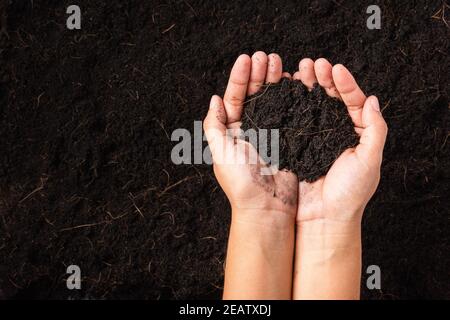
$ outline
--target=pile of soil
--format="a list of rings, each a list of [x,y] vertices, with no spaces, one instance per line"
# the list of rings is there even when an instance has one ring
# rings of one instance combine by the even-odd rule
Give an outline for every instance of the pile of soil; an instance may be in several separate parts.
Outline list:
[[[359,138],[355,131],[354,126],[345,105],[337,99],[329,97],[321,87],[317,85],[310,91],[299,81],[284,79],[278,84],[271,84],[262,88],[256,93],[248,98],[242,118],[242,124],[241,129],[245,131],[251,129],[256,132],[260,129],[279,129],[279,169],[287,169],[297,174],[299,181],[312,182],[325,175],[333,163],[343,151],[358,144]],[[271,146],[270,133],[267,140],[267,147]]]
[[[5,17],[7,34],[0,34],[0,286],[4,296],[12,298],[146,298],[151,299],[220,298],[223,284],[223,270],[230,217],[229,203],[218,185],[210,165],[174,165],[170,158],[172,148],[171,133],[180,127],[193,131],[194,122],[205,118],[212,94],[223,94],[232,65],[239,54],[258,51],[277,52],[283,59],[284,71],[295,72],[301,58],[328,58],[333,64],[342,63],[350,70],[365,93],[377,95],[389,128],[379,188],[366,209],[363,222],[363,260],[362,297],[366,299],[450,298],[448,275],[450,238],[448,213],[450,188],[449,91],[448,71],[450,67],[448,49],[450,44],[449,13],[442,1],[377,0],[382,20],[380,31],[366,29],[367,8],[373,1],[266,1],[128,0],[76,0],[82,12],[81,30],[67,30],[66,25],[68,0],[1,1],[0,16]],[[72,264],[81,267],[82,290],[68,290],[65,283],[67,266]],[[365,284],[368,265],[378,265],[381,270],[381,290],[368,290]]]

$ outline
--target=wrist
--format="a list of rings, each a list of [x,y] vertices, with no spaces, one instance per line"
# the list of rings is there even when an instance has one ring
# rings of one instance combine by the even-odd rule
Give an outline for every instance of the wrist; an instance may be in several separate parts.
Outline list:
[[[290,299],[292,291],[292,275],[295,238],[295,224],[293,218],[289,224],[287,220],[273,218],[281,212],[251,211],[239,211],[233,210],[230,232],[228,241],[225,271],[224,299]]]
[[[295,211],[288,210],[270,209],[258,209],[254,208],[248,209],[232,207],[232,215],[231,224],[243,224],[251,226],[256,230],[266,231],[275,230],[294,230],[295,226]]]
[[[263,249],[263,251],[274,252],[287,248],[293,249],[295,237],[295,217],[282,211],[282,212],[272,210],[268,211],[264,210],[253,210],[233,209],[230,230],[230,239],[241,238],[238,242],[242,246],[250,247],[257,250]]]
[[[361,224],[357,222],[346,222],[322,219],[297,222],[295,256],[294,287],[293,299],[358,299],[361,270]]]
[[[298,242],[303,250],[308,250],[312,251],[323,250],[349,248],[360,248],[361,244],[361,223],[359,220],[353,221],[341,221],[325,219],[314,219],[316,220],[303,221],[297,222],[296,235]]]

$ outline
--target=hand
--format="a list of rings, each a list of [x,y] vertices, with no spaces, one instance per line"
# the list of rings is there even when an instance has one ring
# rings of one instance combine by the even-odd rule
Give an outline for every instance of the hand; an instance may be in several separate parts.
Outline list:
[[[232,217],[228,242],[223,299],[290,299],[292,292],[292,276],[295,228],[295,218],[297,207],[298,181],[295,175],[289,172],[279,171],[272,175],[262,175],[261,171],[268,168],[251,144],[237,138],[235,132],[227,135],[227,130],[237,130],[240,126],[241,115],[246,97],[257,92],[263,83],[278,83],[282,76],[282,63],[280,57],[274,53],[268,56],[262,52],[257,52],[251,57],[242,54],[237,60],[232,70],[223,101],[219,96],[212,96],[209,112],[204,122],[204,128],[213,159],[215,176],[229,199],[232,209]]]
[[[299,71],[294,74],[294,79],[299,79],[310,89],[316,81],[324,88],[328,95],[341,99],[346,106],[360,140],[358,145],[343,152],[334,163],[325,176],[312,183],[300,182],[299,187],[299,196],[297,216],[296,242],[293,293],[294,299],[358,299],[360,295],[361,259],[361,220],[365,206],[375,191],[379,181],[383,149],[387,132],[387,126],[380,112],[377,98],[373,96],[367,98],[358,86],[349,71],[342,65],[332,66],[326,59],[318,59],[315,63],[310,59],[303,59],[299,65]]]
[[[218,96],[212,96],[209,112],[204,122],[204,128],[213,159],[215,176],[230,201],[233,213],[242,212],[257,212],[258,219],[266,218],[270,219],[267,223],[273,223],[273,218],[278,220],[283,219],[294,222],[297,206],[298,183],[296,176],[292,173],[284,171],[279,171],[273,175],[261,175],[261,169],[268,167],[258,155],[256,150],[251,144],[227,134],[227,130],[236,130],[240,128],[240,121],[246,97],[255,93],[266,83],[278,83],[283,76],[291,76],[282,72],[282,62],[280,57],[275,54],[267,55],[262,52],[257,52],[251,57],[242,54],[236,61],[232,69],[228,85],[223,100]],[[251,164],[249,159],[259,159]],[[239,219],[245,219],[241,213]],[[248,217],[252,220],[256,217]]]
[[[373,96],[367,98],[357,84],[350,72],[342,65],[333,66],[325,59],[321,58],[314,62],[310,59],[303,59],[299,65],[299,70],[292,77],[301,81],[306,86],[311,89],[316,82],[325,89],[328,95],[342,100],[345,104],[356,130],[360,137],[359,144],[354,148],[348,149],[339,156],[325,176],[312,183],[300,182],[299,187],[299,198],[297,216],[297,224],[304,224],[313,221],[318,221],[334,223],[352,223],[359,224],[365,207],[375,191],[379,182],[382,157],[387,131],[387,126],[380,111],[377,98]]]

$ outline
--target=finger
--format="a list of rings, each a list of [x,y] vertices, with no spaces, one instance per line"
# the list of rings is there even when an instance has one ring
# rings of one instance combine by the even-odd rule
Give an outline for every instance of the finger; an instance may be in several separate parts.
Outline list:
[[[219,96],[215,95],[211,99],[209,110],[207,115],[204,121],[203,126],[205,133],[213,158],[215,163],[220,154],[220,149],[224,142],[226,138],[226,134],[227,126],[226,128],[227,117],[223,102]]]
[[[319,85],[323,87],[328,95],[336,98],[340,98],[339,92],[337,90],[334,84],[332,74],[332,66],[327,60],[323,58],[319,58],[319,59],[315,61],[314,66],[315,74]]]
[[[266,54],[261,51],[257,51],[259,52],[254,53],[251,59],[251,70],[250,79],[247,91],[247,95],[252,95],[259,91],[261,87],[264,83],[266,76],[268,64],[268,58]]]
[[[299,66],[299,79],[307,88],[311,90],[317,81],[314,70],[314,61],[309,58],[305,58],[300,61]]]
[[[348,70],[341,64],[338,64],[332,67],[332,74],[334,83],[342,99],[346,106],[355,126],[362,127],[362,112],[364,104],[366,100],[366,96],[365,95],[357,84],[354,78]]]
[[[232,123],[240,120],[244,101],[246,97],[247,92],[247,88],[250,76],[251,68],[251,58],[247,55],[240,55],[236,61],[230,73],[230,77],[224,97],[224,104],[227,117],[227,123]]]
[[[290,73],[288,72],[283,72],[282,74],[282,78],[292,79],[292,77]]]
[[[371,96],[365,100],[362,112],[362,120],[363,130],[361,134],[359,145],[356,147],[356,151],[361,160],[370,166],[378,166],[381,164],[382,156],[387,134],[387,125],[380,111],[379,103],[377,97]]]
[[[241,128],[242,122],[240,121],[227,125],[227,135],[234,138],[239,138],[239,137],[241,134]]]
[[[279,55],[273,53],[268,56],[268,65],[266,77],[266,83],[277,83],[281,80],[282,74],[282,61]]]

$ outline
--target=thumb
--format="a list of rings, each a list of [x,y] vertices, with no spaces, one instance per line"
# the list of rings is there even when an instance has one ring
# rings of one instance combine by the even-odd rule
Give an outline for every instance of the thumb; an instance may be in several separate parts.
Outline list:
[[[387,130],[387,125],[381,113],[380,109],[379,102],[376,96],[370,96],[364,103],[362,114],[362,120],[363,130],[362,130],[359,144],[356,149],[358,155],[368,166],[379,166],[381,165],[383,150],[385,144],[388,128]]]
[[[222,154],[221,150],[224,146],[226,139],[226,132],[227,128],[226,126],[227,118],[222,98],[214,94],[211,99],[209,110],[203,124],[205,134],[214,162],[218,161]]]

